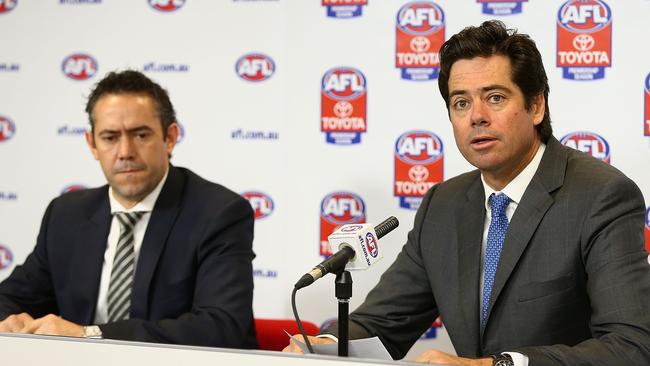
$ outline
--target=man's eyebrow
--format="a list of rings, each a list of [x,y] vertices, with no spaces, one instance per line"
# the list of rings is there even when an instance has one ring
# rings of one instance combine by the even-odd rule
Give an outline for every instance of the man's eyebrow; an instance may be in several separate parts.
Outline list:
[[[134,133],[147,131],[151,131],[154,130],[150,127],[146,125],[142,125],[144,126],[137,126],[126,130],[128,134],[129,133]]]
[[[465,90],[455,90],[451,92],[449,96],[450,99],[455,96],[458,95],[462,95],[467,94],[467,91]]]
[[[512,90],[510,88],[504,85],[498,84],[493,84],[482,88],[482,89],[483,92],[487,91],[496,90],[501,90],[509,92]]]
[[[151,131],[154,130],[150,127],[146,125],[141,125],[143,126],[137,126],[126,130],[126,133],[135,133],[147,131]],[[98,130],[98,134],[114,134],[119,133],[123,130],[105,129],[104,129],[99,131]]]
[[[493,84],[480,88],[481,92],[485,92],[495,90],[501,90],[509,92],[512,90],[508,87],[500,84]],[[463,89],[458,89],[460,90],[455,90],[450,93],[449,98],[453,97],[457,95],[463,95],[468,94],[468,91]]]

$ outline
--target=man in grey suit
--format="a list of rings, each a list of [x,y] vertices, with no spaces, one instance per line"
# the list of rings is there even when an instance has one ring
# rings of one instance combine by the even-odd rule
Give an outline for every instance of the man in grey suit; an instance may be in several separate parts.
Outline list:
[[[548,83],[539,52],[530,37],[505,28],[502,22],[488,21],[477,27],[469,27],[452,37],[442,46],[439,87],[447,106],[458,148],[466,159],[478,169],[434,186],[425,196],[403,250],[360,307],[350,315],[350,338],[378,336],[394,358],[400,359],[437,316],[441,316],[458,356],[431,349],[420,356],[417,361],[455,365],[650,365],[650,274],[643,234],[645,206],[641,192],[633,182],[616,169],[585,154],[562,146],[552,135],[548,104]],[[332,342],[326,338],[309,338],[316,343]],[[336,335],[336,328],[323,332]],[[293,343],[286,350],[295,350]]]

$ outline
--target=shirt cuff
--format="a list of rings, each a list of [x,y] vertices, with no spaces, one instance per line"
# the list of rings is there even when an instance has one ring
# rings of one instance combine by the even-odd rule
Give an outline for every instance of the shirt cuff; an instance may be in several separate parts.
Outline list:
[[[338,343],[338,338],[335,336],[331,334],[321,334],[316,336],[318,338],[326,338],[332,340],[337,343]],[[526,364],[525,366],[527,366]]]

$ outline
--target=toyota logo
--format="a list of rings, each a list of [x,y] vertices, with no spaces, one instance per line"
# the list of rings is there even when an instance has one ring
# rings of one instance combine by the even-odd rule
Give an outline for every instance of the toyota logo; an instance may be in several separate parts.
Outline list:
[[[580,34],[575,37],[572,42],[573,46],[576,50],[583,51],[587,51],[593,48],[595,44],[595,41],[593,37],[587,34]]]
[[[410,42],[410,46],[413,51],[418,52],[425,52],[430,48],[431,44],[430,40],[427,38],[422,36],[418,36],[413,38]]]
[[[409,178],[413,181],[416,182],[420,182],[424,181],[428,178],[429,174],[428,170],[425,166],[421,165],[414,165],[409,169],[408,174]]]
[[[344,118],[348,117],[352,114],[353,110],[353,108],[352,104],[346,101],[338,101],[333,108],[335,115],[340,118]]]

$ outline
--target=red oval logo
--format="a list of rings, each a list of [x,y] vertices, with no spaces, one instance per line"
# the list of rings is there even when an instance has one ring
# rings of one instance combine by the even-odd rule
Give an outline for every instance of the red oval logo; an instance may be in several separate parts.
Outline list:
[[[249,201],[254,211],[256,220],[265,218],[272,214],[274,210],[274,203],[270,196],[264,193],[257,191],[250,191],[240,194]]]
[[[6,141],[10,139],[15,135],[16,129],[15,125],[9,118],[4,116],[0,116],[0,142],[2,142]]]
[[[0,244],[0,270],[6,269],[6,268],[10,267],[13,261],[13,257],[12,253],[7,247]]]
[[[275,63],[269,56],[259,53],[250,53],[241,57],[236,61],[235,68],[237,75],[241,78],[248,81],[257,82],[263,81],[268,79],[275,73]]]
[[[609,145],[605,139],[596,133],[583,131],[578,131],[566,135],[559,140],[564,145],[586,153],[598,159],[608,163],[610,162],[610,150]]]
[[[560,7],[557,17],[557,21],[561,26],[574,33],[591,33],[601,29],[608,25],[611,21],[612,15],[611,10],[605,2],[600,0],[569,0]]]
[[[440,159],[443,155],[443,144],[440,138],[432,132],[420,130],[415,131],[409,131],[404,133],[396,140],[395,151],[399,159],[409,164],[430,164]]]
[[[397,26],[406,33],[414,35],[425,35],[437,32],[444,26],[445,18],[442,8],[433,2],[425,1],[415,1],[406,4],[399,9],[397,16]]]
[[[77,53],[69,56],[64,59],[61,66],[63,73],[70,79],[82,81],[93,77],[98,72],[98,63],[93,57],[87,54]]]
[[[359,223],[365,221],[365,205],[362,199],[356,194],[349,192],[335,192],[326,196],[321,203],[321,216],[329,222],[335,225],[341,225],[355,223]]]
[[[322,79],[322,92],[331,98],[337,100],[351,100],[356,99],[361,96],[366,92],[366,79],[362,72],[355,68],[351,67],[336,67],[326,71]]]
[[[165,12],[172,12],[177,10],[181,8],[185,4],[185,0],[149,0],[149,5],[154,9],[158,11]]]
[[[17,5],[17,0],[0,0],[0,14],[8,13],[9,12],[13,10]]]
[[[365,240],[366,250],[367,248],[369,254],[375,259],[378,255],[378,248],[377,241],[373,234],[371,233],[367,233],[366,236]]]

